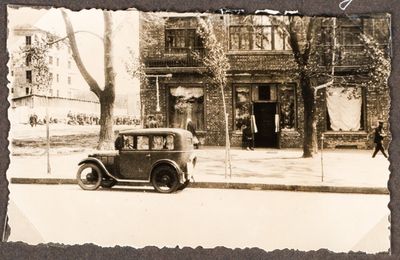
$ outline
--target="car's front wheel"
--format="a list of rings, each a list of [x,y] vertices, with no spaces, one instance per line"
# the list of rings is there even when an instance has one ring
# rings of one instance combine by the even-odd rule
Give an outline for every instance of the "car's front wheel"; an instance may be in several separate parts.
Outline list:
[[[178,177],[175,168],[174,170],[171,166],[165,165],[161,165],[154,170],[152,177],[152,184],[156,191],[160,192],[161,193],[171,193],[177,190],[179,183]]]
[[[78,184],[82,189],[87,190],[94,190],[98,189],[100,185],[102,180],[102,176],[101,171],[97,165],[90,163],[84,163],[78,170],[76,178],[77,178]]]

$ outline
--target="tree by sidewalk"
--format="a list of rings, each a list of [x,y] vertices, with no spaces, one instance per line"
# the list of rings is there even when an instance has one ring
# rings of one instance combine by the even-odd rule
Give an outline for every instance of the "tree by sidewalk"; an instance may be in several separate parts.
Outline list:
[[[336,26],[336,18],[308,17],[291,16],[283,19],[275,17],[271,18],[272,22],[282,30],[281,34],[287,34],[289,43],[297,66],[297,75],[300,85],[304,108],[304,122],[303,157],[312,157],[317,151],[317,140],[316,95],[318,89],[327,88],[328,90],[333,87],[333,82],[337,86],[346,85],[348,80],[344,77],[335,75],[336,57],[340,51],[340,46],[336,43],[337,39]],[[359,37],[364,47],[364,53],[365,57],[369,62],[367,66],[360,69],[355,77],[361,78],[367,76],[362,87],[370,88],[380,88],[379,93],[387,93],[387,91],[380,91],[387,87],[387,82],[390,71],[390,58],[382,47],[380,43],[370,35],[360,29],[360,34],[353,37]],[[325,43],[330,45],[329,49],[319,49],[317,40],[318,36],[317,27],[323,20],[327,21],[331,29],[329,42]],[[358,88],[345,88],[341,90],[347,93],[349,99],[354,98],[359,98],[361,94]],[[320,56],[322,51],[327,56],[332,56],[330,63],[325,66],[321,66]],[[312,86],[316,79],[324,79],[326,83],[318,86]],[[379,101],[377,106],[379,110]]]
[[[102,39],[104,47],[104,70],[105,82],[103,88],[101,88],[98,82],[90,74],[83,63],[81,57],[76,40],[73,26],[67,13],[65,10],[61,10],[65,25],[70,47],[72,52],[72,56],[81,74],[89,86],[91,91],[98,97],[100,104],[100,134],[97,149],[102,150],[109,149],[113,149],[113,138],[114,140],[113,125],[114,106],[115,98],[115,75],[113,61],[113,42],[112,15],[111,11],[103,11],[104,27],[104,34]]]
[[[281,30],[280,33],[288,35],[288,41],[292,51],[295,62],[297,66],[296,70],[304,106],[304,122],[303,129],[304,133],[303,140],[303,158],[312,157],[317,151],[317,136],[316,99],[316,92],[312,84],[312,79],[320,70],[315,58],[316,46],[315,42],[316,38],[316,33],[317,17],[288,16],[283,19],[280,19],[276,17],[271,18],[272,23],[276,25]]]
[[[231,170],[230,142],[229,133],[228,118],[225,93],[224,89],[227,84],[227,72],[230,68],[230,64],[223,46],[221,42],[217,38],[214,30],[214,26],[210,18],[197,17],[198,26],[197,31],[198,35],[202,38],[205,50],[205,55],[202,57],[196,54],[197,58],[203,62],[207,70],[207,74],[212,84],[219,88],[220,88],[221,94],[224,117],[225,139],[225,174],[227,171],[227,166]]]

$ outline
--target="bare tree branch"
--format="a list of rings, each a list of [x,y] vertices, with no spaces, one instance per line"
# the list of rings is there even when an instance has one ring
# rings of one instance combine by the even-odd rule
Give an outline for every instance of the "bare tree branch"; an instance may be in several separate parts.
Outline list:
[[[66,27],[67,36],[69,40],[73,58],[80,72],[85,80],[88,84],[92,92],[95,93],[98,98],[100,98],[101,94],[102,91],[97,82],[89,73],[83,63],[77,45],[75,35],[72,24],[68,16],[68,15],[64,9],[61,9],[62,14]]]

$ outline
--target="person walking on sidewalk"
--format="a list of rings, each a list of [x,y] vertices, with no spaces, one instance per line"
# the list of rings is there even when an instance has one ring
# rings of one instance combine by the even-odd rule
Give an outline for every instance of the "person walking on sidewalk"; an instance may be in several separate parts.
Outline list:
[[[248,124],[244,124],[242,127],[242,145],[243,149],[250,150],[254,150],[253,141],[253,134],[251,130],[251,128]]]
[[[195,149],[198,149],[199,147],[199,141],[196,133],[196,129],[195,126],[192,121],[191,118],[187,118],[187,122],[186,129],[187,130],[192,133],[193,137],[193,144]]]
[[[372,157],[373,159],[380,150],[385,157],[386,158],[388,157],[383,146],[382,142],[384,138],[386,135],[383,130],[383,122],[381,121],[379,121],[379,123],[378,127],[375,128],[374,133],[374,137],[375,149]]]

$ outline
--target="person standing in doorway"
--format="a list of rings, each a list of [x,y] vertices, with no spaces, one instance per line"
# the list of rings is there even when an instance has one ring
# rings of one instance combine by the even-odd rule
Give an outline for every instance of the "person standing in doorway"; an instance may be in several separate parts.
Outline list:
[[[386,158],[388,157],[383,146],[382,142],[384,138],[386,135],[383,130],[383,122],[381,121],[379,121],[379,123],[378,127],[375,128],[374,133],[374,137],[375,149],[372,157],[373,159],[380,150],[385,157]]]

